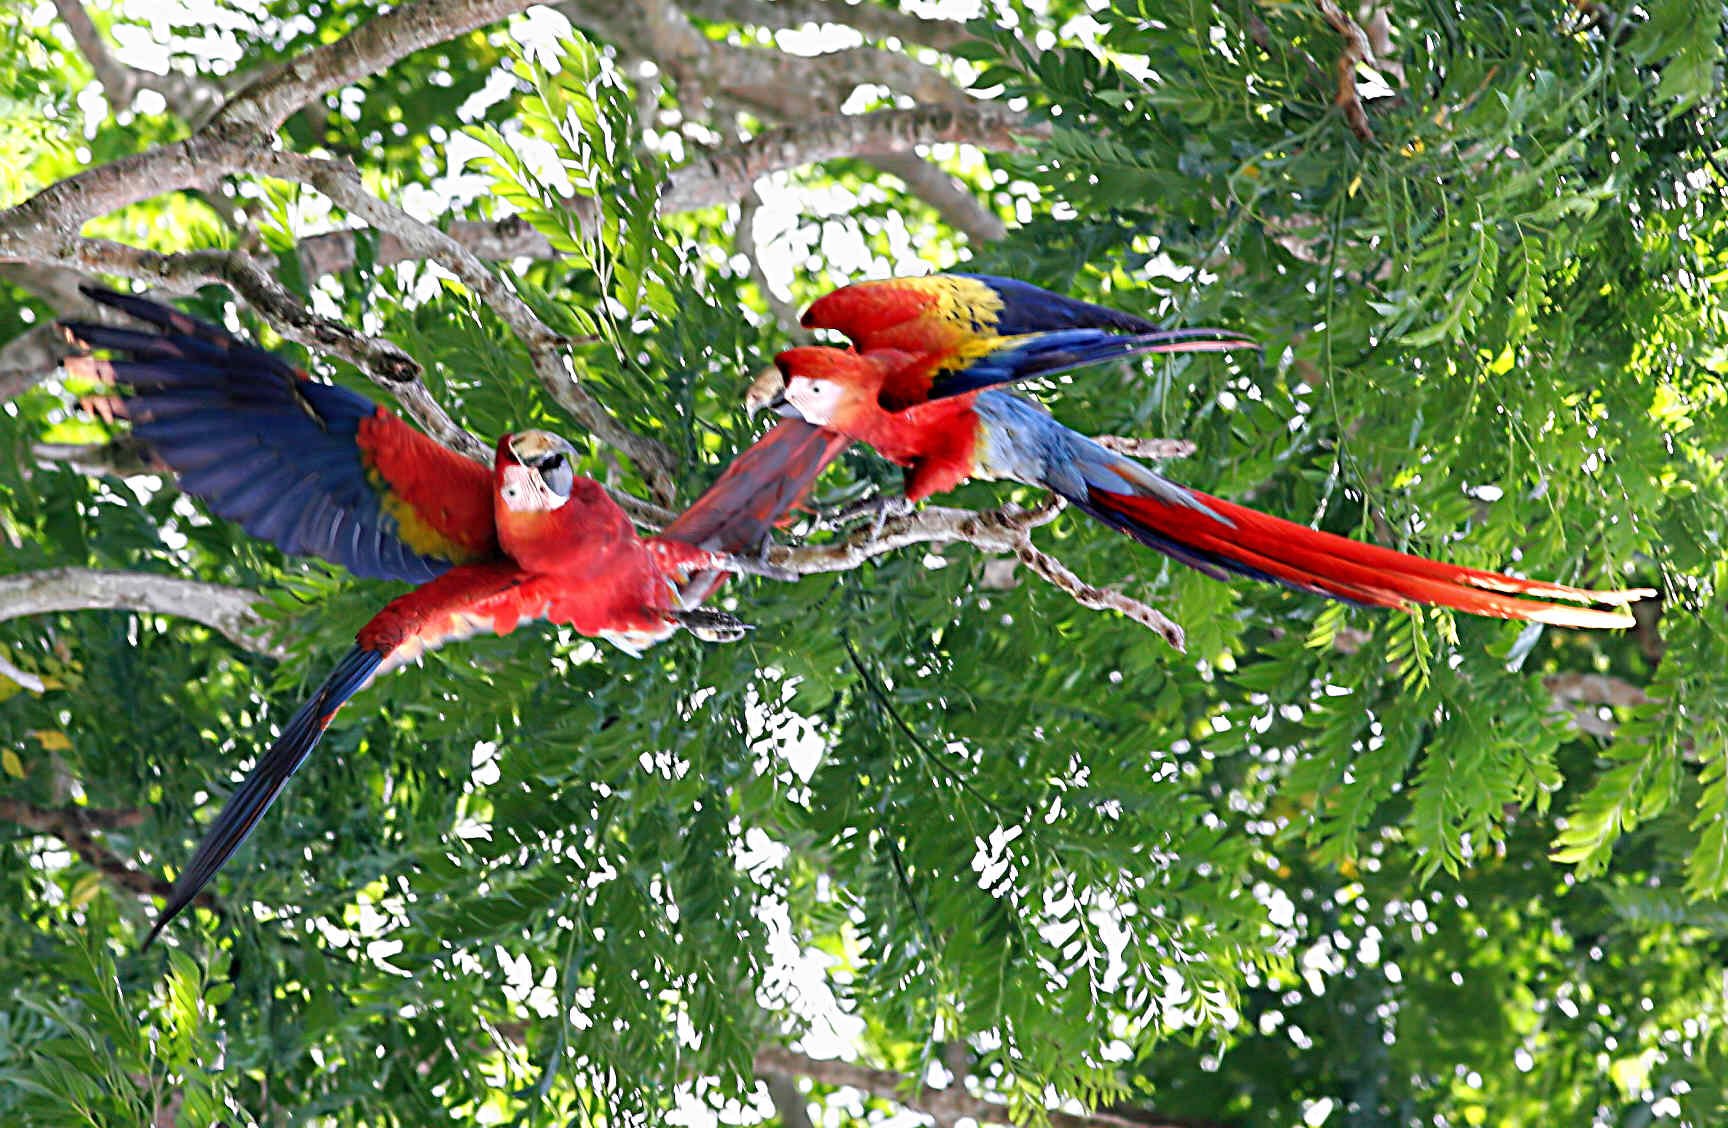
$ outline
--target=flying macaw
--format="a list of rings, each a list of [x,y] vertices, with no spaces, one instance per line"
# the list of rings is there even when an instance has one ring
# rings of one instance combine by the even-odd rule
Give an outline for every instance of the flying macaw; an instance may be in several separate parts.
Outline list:
[[[491,469],[457,455],[355,392],[314,380],[279,357],[212,325],[136,296],[87,288],[89,297],[142,323],[140,329],[68,322],[62,329],[81,346],[111,350],[121,359],[72,358],[67,371],[130,388],[121,409],[158,460],[178,474],[180,489],[288,553],[319,556],[363,577],[403,580],[421,585],[390,602],[358,632],[356,645],[297,713],[214,819],[145,940],[146,948],[235,852],[308,755],[343,704],[376,677],[451,639],[487,630],[506,634],[522,621],[541,618],[611,642],[633,654],[683,628],[708,641],[736,641],[748,627],[730,614],[697,606],[732,571],[765,570],[730,554],[751,548],[803,495],[819,472],[850,440],[788,419],[744,453],[698,501],[658,536],[642,537],[600,483],[575,473],[572,445],[544,430],[507,434],[498,440]]]
[[[1138,317],[1058,295],[1019,281],[982,275],[949,274],[858,283],[833,292],[814,302],[801,319],[805,328],[837,330],[853,342],[851,349],[811,345],[787,350],[775,358],[785,384],[768,405],[780,413],[829,428],[869,445],[907,470],[906,500],[915,502],[972,478],[1008,479],[1049,488],[1084,513],[1181,562],[1220,580],[1233,573],[1370,606],[1438,605],[1480,615],[1584,628],[1627,627],[1634,623],[1626,604],[1655,593],[1649,590],[1596,591],[1440,563],[1290,523],[1188,488],[1067,428],[1024,399],[995,389],[1015,382],[1141,353],[1232,349],[1252,342],[1216,331],[1165,331]],[[1551,600],[1612,605],[1612,609],[1565,606]]]

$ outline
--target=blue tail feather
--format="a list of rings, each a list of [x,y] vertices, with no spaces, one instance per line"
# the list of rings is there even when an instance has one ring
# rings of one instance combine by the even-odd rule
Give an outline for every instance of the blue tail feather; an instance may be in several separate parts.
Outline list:
[[[189,862],[178,876],[164,908],[147,935],[142,948],[147,949],[164,927],[196,899],[200,892],[245,841],[257,823],[318,742],[334,713],[369,681],[386,656],[379,651],[356,647],[346,656],[315,693],[290,719],[275,742],[231,796],[207,831]]]
[[[962,369],[937,373],[928,395],[933,399],[953,396],[1130,357],[1159,352],[1223,351],[1254,347],[1252,342],[1238,335],[1211,329],[1160,330],[1127,336],[1098,329],[1084,328],[1045,332],[1005,338],[999,348],[969,361]]]

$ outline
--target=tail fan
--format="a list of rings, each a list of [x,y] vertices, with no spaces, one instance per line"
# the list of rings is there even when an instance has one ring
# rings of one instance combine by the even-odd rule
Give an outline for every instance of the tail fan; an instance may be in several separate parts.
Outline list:
[[[357,646],[346,656],[315,693],[290,719],[282,733],[223,807],[174,885],[166,904],[144,941],[143,949],[148,949],[160,932],[189,905],[242,844],[292,776],[301,767],[342,705],[369,682],[386,656],[380,651]]]
[[[1230,573],[1261,579],[1365,605],[1408,609],[1415,605],[1441,606],[1473,614],[1577,628],[1625,628],[1635,623],[1625,605],[1654,594],[1650,589],[1594,590],[1532,580],[1435,561],[1316,530],[1192,490],[1186,504],[1151,496],[1109,492],[1093,487],[1082,497],[1070,499],[1082,510],[1155,549],[1211,574]],[[1563,605],[1553,600],[1582,604],[1608,604],[1612,609]]]

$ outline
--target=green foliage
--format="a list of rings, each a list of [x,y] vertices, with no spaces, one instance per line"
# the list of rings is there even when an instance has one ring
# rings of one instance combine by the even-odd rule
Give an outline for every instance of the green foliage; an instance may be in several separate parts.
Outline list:
[[[1037,536],[1080,575],[1153,601],[1188,629],[1187,655],[1022,573],[1004,582],[971,548],[895,553],[856,571],[783,585],[734,582],[722,601],[759,628],[730,648],[676,640],[637,661],[552,628],[463,643],[371,688],[354,703],[215,888],[223,914],[193,913],[141,957],[145,906],[53,836],[18,830],[0,867],[0,956],[17,1000],[0,1011],[0,1118],[15,1123],[139,1124],[175,1100],[185,1123],[657,1122],[677,1100],[720,1107],[746,1093],[756,1046],[844,1026],[850,1049],[912,1077],[955,1042],[1016,1117],[1037,1119],[1051,1093],[1246,1125],[1720,1120],[1728,775],[1725,251],[1720,10],[1677,0],[1588,29],[1563,5],[1385,5],[1392,45],[1364,144],[1334,108],[1337,34],[1306,4],[1116,5],[1091,50],[1063,37],[1046,50],[977,24],[975,88],[1026,99],[1052,136],[972,179],[1024,221],[966,265],[1265,342],[1264,358],[1176,357],[1064,379],[1049,400],[1064,421],[1094,433],[1186,436],[1199,452],[1165,468],[1183,482],[1321,527],[1468,564],[1599,586],[1659,586],[1662,612],[1625,634],[1584,634],[1434,613],[1389,615],[1193,573],[1069,514]],[[443,175],[441,147],[460,131],[489,187],[441,219],[522,215],[560,251],[511,281],[575,348],[578,377],[621,420],[679,455],[688,499],[752,436],[738,395],[781,338],[730,261],[730,215],[658,216],[665,150],[607,52],[576,36],[549,52],[481,32],[418,55],[288,125],[287,143],[347,153],[387,190]],[[281,557],[152,480],[94,480],[29,456],[45,435],[69,436],[73,389],[50,382],[0,414],[0,523],[10,572],[73,564],[174,573],[259,589],[293,653],[273,664],[185,622],[103,611],[0,622],[0,655],[49,682],[40,696],[0,684],[0,797],[143,813],[99,840],[145,873],[172,872],[244,763],[394,588]],[[476,433],[570,427],[507,330],[463,289],[415,265],[381,270],[364,238],[356,268],[317,285],[316,302],[393,340],[425,364],[432,393]],[[939,264],[961,249],[850,162],[791,178],[857,205],[804,222],[792,243],[812,252],[846,231],[874,264],[895,262],[893,219]],[[231,242],[221,211],[188,199],[159,199],[91,228],[164,248]],[[0,65],[0,88],[52,124],[86,79],[76,58],[45,41]],[[307,21],[285,0],[243,35],[258,58],[282,58],[356,24],[370,9],[342,3]],[[260,227],[296,293],[314,295],[291,265],[311,201],[283,192],[257,202]],[[1555,678],[1619,678],[1647,696],[1574,725]],[[108,159],[185,127],[159,119],[95,124],[88,160]],[[819,503],[897,482],[892,469],[855,452],[821,486]],[[32,186],[77,168],[47,126],[13,176]],[[44,314],[18,290],[0,285],[0,323]],[[950,500],[980,506],[1034,495],[983,483]],[[597,445],[586,469],[639,485]],[[321,374],[363,388],[354,373],[288,348]],[[1077,16],[1014,7],[1025,30]],[[187,308],[221,318],[223,296],[207,290]]]

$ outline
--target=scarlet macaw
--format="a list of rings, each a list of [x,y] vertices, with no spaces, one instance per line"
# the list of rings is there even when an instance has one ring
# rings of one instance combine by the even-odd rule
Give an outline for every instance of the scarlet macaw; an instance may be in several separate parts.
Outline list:
[[[1648,590],[1595,591],[1440,563],[1295,524],[1189,489],[1065,427],[1024,399],[993,388],[1140,352],[1237,349],[1251,342],[1214,331],[1164,331],[1138,317],[1060,296],[1019,281],[980,275],[951,274],[867,282],[844,287],[817,300],[801,318],[805,328],[838,330],[853,341],[853,349],[809,346],[786,350],[775,359],[786,384],[771,405],[782,413],[863,441],[907,470],[906,498],[913,503],[971,478],[1010,479],[1051,489],[1075,508],[1216,579],[1233,573],[1371,606],[1439,605],[1476,614],[1586,628],[1626,627],[1634,620],[1624,605],[1654,593]],[[1614,605],[1612,610],[1558,605],[1554,599]]]
[[[139,330],[75,322],[62,327],[75,342],[120,353],[119,360],[70,359],[67,370],[131,388],[122,410],[156,457],[179,475],[180,489],[288,553],[320,556],[361,576],[405,580],[421,586],[392,601],[358,632],[356,645],[297,713],[221,810],[178,879],[144,946],[187,906],[242,843],[347,700],[379,675],[446,641],[486,630],[504,634],[526,619],[545,618],[635,653],[683,628],[709,641],[735,641],[748,628],[730,614],[697,606],[731,570],[761,570],[729,554],[749,548],[793,505],[848,440],[789,419],[740,456],[708,492],[658,536],[639,537],[624,512],[597,481],[575,474],[573,447],[543,430],[500,437],[491,470],[454,453],[356,393],[311,379],[275,355],[211,325],[139,297],[89,289],[88,296],[145,324]]]

